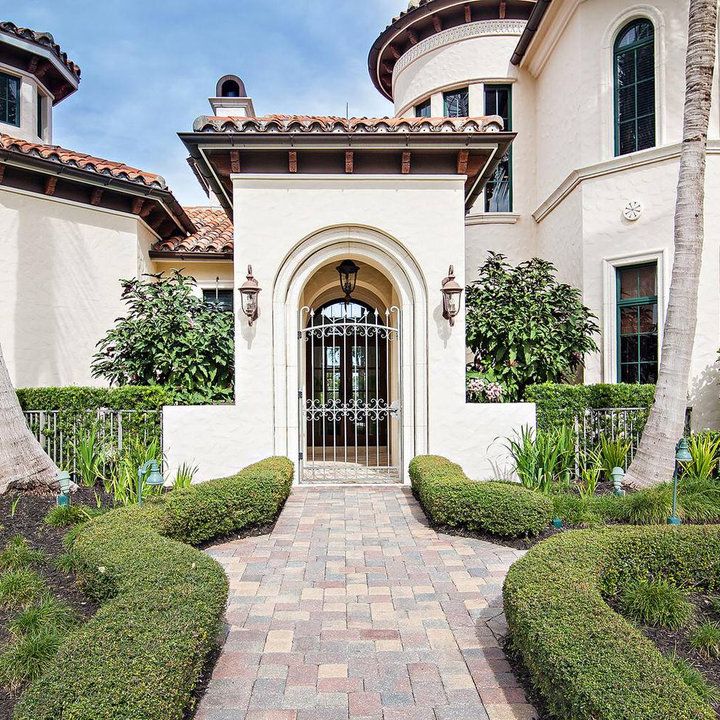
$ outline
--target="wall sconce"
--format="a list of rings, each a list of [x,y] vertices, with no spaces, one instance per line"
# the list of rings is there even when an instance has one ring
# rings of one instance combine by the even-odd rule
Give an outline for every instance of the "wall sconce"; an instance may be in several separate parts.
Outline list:
[[[258,281],[254,278],[251,264],[248,269],[247,279],[239,289],[241,296],[241,304],[243,312],[247,317],[251,327],[256,319],[257,320],[259,316],[258,301],[258,295],[261,290],[259,286]]]
[[[350,259],[345,259],[336,269],[339,274],[341,288],[345,296],[345,301],[348,302],[351,300],[351,296],[356,287],[358,273],[360,268]]]
[[[463,289],[455,280],[454,268],[451,264],[448,271],[448,276],[443,279],[441,289],[443,296],[443,317],[448,320],[450,325],[454,327],[454,318],[458,315],[460,308],[460,300]]]

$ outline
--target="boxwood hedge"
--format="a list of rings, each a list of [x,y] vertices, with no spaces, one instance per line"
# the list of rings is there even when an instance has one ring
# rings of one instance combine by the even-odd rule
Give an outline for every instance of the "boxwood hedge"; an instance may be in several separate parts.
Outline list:
[[[411,461],[409,470],[413,491],[433,524],[512,538],[538,534],[549,525],[552,517],[552,503],[548,498],[528,490],[516,483],[494,481],[488,482],[478,482],[468,479],[461,467],[440,456],[418,456]]]
[[[91,521],[72,534],[72,548],[79,566],[77,575],[86,592],[103,603],[94,617],[68,636],[44,676],[30,685],[18,701],[14,716],[16,720],[181,720],[191,703],[191,696],[207,657],[215,643],[227,597],[227,580],[220,566],[208,556],[185,543],[199,543],[275,519],[290,491],[294,466],[288,459],[272,458],[249,467],[234,476],[172,492],[159,501],[114,510]]]
[[[551,714],[561,720],[712,720],[716,714],[684,681],[671,662],[638,629],[608,606],[605,598],[614,597],[628,582],[661,576],[680,586],[716,590],[720,584],[720,526],[653,527],[629,527],[564,533],[539,544],[511,567],[504,585],[504,603],[513,646],[523,660],[535,688],[544,699]]]

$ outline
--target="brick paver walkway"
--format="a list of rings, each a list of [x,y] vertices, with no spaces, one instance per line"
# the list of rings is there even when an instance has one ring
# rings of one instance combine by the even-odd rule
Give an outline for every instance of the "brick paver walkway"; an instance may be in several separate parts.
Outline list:
[[[228,636],[196,720],[528,720],[536,716],[512,674],[499,643],[505,629],[500,588],[509,565],[522,553],[481,541],[440,535],[428,528],[423,513],[407,488],[389,487],[311,488],[294,489],[271,535],[229,542],[210,551],[224,566],[230,579],[230,598],[227,612]]]

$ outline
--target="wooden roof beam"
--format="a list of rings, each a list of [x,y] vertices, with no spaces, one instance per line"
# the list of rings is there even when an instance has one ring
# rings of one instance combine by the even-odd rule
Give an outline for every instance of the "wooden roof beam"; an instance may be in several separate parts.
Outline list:
[[[467,175],[468,173],[469,150],[461,150],[458,152],[457,163],[457,174],[462,175]]]
[[[230,155],[231,173],[237,174],[241,172],[240,155],[239,150],[230,150]]]
[[[468,3],[464,7],[464,15],[465,23],[471,23],[472,21],[472,14],[471,7]]]
[[[354,171],[354,152],[349,150],[345,152],[345,174],[352,174]]]
[[[404,151],[402,154],[402,163],[401,170],[402,174],[410,174],[411,170],[411,163],[412,153],[409,151]]]
[[[58,179],[54,176],[52,176],[47,178],[44,188],[44,194],[50,196],[54,196],[56,188]]]
[[[433,15],[432,20],[434,30],[438,33],[442,31],[443,30],[443,26],[442,21],[439,15]]]
[[[289,151],[288,156],[288,163],[289,167],[288,168],[290,173],[298,173],[298,162],[297,151]]]
[[[102,199],[104,192],[104,188],[96,188],[92,191],[90,201],[91,205],[95,206],[99,205]]]
[[[501,19],[505,19],[506,17],[506,0],[500,0],[499,13],[499,18]]]

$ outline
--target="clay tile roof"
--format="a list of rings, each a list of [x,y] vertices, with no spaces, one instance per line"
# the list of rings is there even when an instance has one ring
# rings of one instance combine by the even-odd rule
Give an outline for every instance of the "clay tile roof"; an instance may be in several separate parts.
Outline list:
[[[57,146],[34,143],[19,139],[0,133],[0,150],[38,158],[56,163],[60,165],[111,177],[122,180],[164,190],[168,189],[164,178],[159,175],[134,168],[121,163],[99,158]]]
[[[331,116],[270,115],[261,117],[216,117],[204,116],[197,119],[192,127],[195,132],[284,133],[316,133],[320,134],[337,133],[421,133],[440,132],[474,133],[495,132],[503,130],[503,120],[497,116],[456,118],[394,117],[372,118],[347,118]]]
[[[0,21],[0,32],[8,33],[48,49],[54,54],[75,77],[79,80],[81,75],[81,71],[78,65],[71,61],[66,54],[55,41],[53,35],[47,32],[35,31],[30,29],[16,26],[14,23],[7,21]]]
[[[219,208],[205,207],[184,207],[185,211],[197,228],[197,232],[187,236],[178,235],[158,242],[154,245],[151,252],[164,254],[173,253],[181,255],[188,254],[216,254],[220,256],[231,256],[234,250],[234,243],[233,226],[225,211]]]

